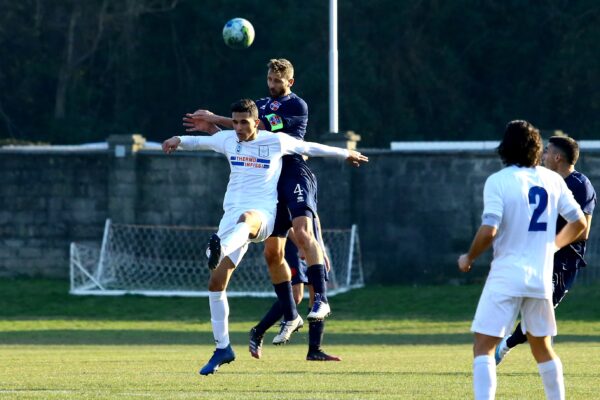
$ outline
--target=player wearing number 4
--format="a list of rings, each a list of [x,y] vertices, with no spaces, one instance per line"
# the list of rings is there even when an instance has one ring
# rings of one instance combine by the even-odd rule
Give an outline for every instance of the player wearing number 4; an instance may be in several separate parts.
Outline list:
[[[552,300],[552,263],[555,250],[566,246],[579,236],[586,228],[586,220],[579,206],[561,176],[551,170],[538,166],[542,155],[542,141],[538,130],[527,121],[512,121],[507,125],[503,139],[497,150],[506,167],[490,176],[484,186],[484,207],[481,226],[475,236],[469,252],[460,256],[457,263],[461,272],[468,272],[474,260],[493,244],[494,253],[490,271],[479,301],[471,329],[474,333],[473,387],[476,399],[494,399],[496,388],[496,364],[494,358],[494,351],[499,342],[512,328],[519,311],[522,319],[522,331],[526,334],[541,377],[547,399],[565,399],[562,365],[551,344],[551,337],[556,335],[556,325]],[[556,235],[556,222],[559,214],[568,222]]]
[[[586,176],[575,170],[575,165],[579,157],[579,147],[576,141],[570,137],[560,136],[552,136],[543,154],[543,164],[563,177],[568,187],[584,213],[587,221],[587,229],[572,243],[558,251],[554,256],[553,285],[553,294],[552,298],[555,309],[570,289],[576,278],[579,268],[585,267],[586,263],[584,259],[586,244],[590,231],[592,215],[597,201],[595,190]],[[496,348],[495,355],[496,364],[500,363],[512,348],[527,341],[527,337],[521,332],[521,324],[518,324],[511,336],[506,336]],[[565,225],[565,220],[559,216],[557,224],[557,232]]]
[[[305,282],[310,287],[309,329],[309,348],[306,359],[312,361],[340,361],[339,357],[325,353],[321,347],[326,317],[330,314],[331,309],[326,294],[328,265],[320,230],[319,218],[317,214],[317,180],[304,159],[298,155],[284,156],[282,171],[278,186],[279,199],[275,225],[272,235],[265,242],[265,256],[274,288],[278,298],[259,323],[250,330],[249,351],[254,358],[261,358],[264,333],[283,317],[279,334],[272,340],[275,345],[287,343],[292,333],[298,330],[304,323],[297,313],[286,312],[291,302],[299,303],[303,296]],[[287,59],[271,59],[268,64],[267,84],[270,96],[257,100],[260,122],[259,129],[282,132],[304,141],[308,118],[308,105],[291,90],[294,83],[294,68]],[[231,118],[216,115],[207,110],[198,110],[194,113],[185,115],[184,122],[189,131],[205,130],[200,125],[208,122],[231,128]],[[285,241],[289,231],[306,259],[299,260],[294,244]],[[292,270],[286,281],[281,271],[289,271],[288,262]],[[303,268],[305,261],[308,268]]]
[[[162,147],[166,153],[172,153],[179,146],[185,149],[203,149],[212,150],[223,154],[227,157],[231,171],[223,204],[224,214],[219,225],[218,233],[210,239],[208,253],[208,265],[212,270],[208,285],[211,320],[216,349],[208,363],[200,370],[200,374],[207,375],[216,372],[220,365],[231,362],[236,358],[230,344],[228,328],[228,320],[229,308],[225,290],[232,274],[246,252],[249,242],[261,242],[268,238],[274,227],[277,202],[277,183],[282,169],[282,157],[287,154],[303,154],[309,156],[335,157],[345,159],[355,166],[368,162],[368,158],[357,152],[298,140],[288,135],[258,130],[259,120],[256,104],[251,100],[243,99],[231,105],[233,130],[220,131],[211,136],[175,136],[163,142]],[[206,130],[215,129],[206,125]]]

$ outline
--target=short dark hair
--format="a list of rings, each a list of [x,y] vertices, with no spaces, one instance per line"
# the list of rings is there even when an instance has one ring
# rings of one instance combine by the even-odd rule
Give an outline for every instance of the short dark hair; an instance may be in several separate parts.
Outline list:
[[[292,64],[289,60],[282,58],[278,59],[270,59],[267,65],[270,71],[272,71],[278,74],[282,77],[286,79],[290,79],[294,77],[294,69]]]
[[[497,149],[498,153],[504,164],[508,166],[513,165],[521,167],[533,167],[540,164],[543,148],[543,144],[539,130],[530,123],[523,120],[515,120],[508,123],[505,130],[503,138]]]
[[[577,163],[579,156],[579,147],[577,142],[573,138],[566,136],[553,136],[547,141],[554,145],[564,156],[566,160],[570,165],[574,165]]]
[[[254,101],[250,99],[241,99],[231,104],[231,112],[248,113],[252,116],[253,119],[258,119],[258,110],[256,105]]]

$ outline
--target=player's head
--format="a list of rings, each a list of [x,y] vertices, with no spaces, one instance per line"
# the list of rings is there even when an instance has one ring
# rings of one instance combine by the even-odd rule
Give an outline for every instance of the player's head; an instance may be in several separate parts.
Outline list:
[[[521,167],[532,167],[540,164],[542,154],[543,146],[542,140],[538,129],[528,122],[523,120],[515,120],[508,123],[505,130],[504,136],[497,150],[504,164],[508,166],[513,165]]]
[[[579,157],[579,147],[577,142],[573,139],[567,136],[553,136],[548,140],[548,144],[544,150],[543,163],[546,167],[557,172],[561,165],[568,167],[574,166],[577,162]]]
[[[258,110],[256,104],[251,99],[241,99],[231,104],[232,119],[233,127],[240,141],[245,141],[254,139],[258,129],[259,120],[258,115]]]
[[[294,82],[294,68],[290,61],[286,59],[272,59],[267,64],[268,68],[267,83],[271,97],[282,97],[291,93],[291,88]]]

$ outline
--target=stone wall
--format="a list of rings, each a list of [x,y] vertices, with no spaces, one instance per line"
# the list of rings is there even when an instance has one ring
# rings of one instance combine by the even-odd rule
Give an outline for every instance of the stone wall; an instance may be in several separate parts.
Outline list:
[[[125,143],[125,151],[113,142],[107,150],[35,151],[0,149],[0,171],[3,183],[0,187],[0,276],[33,275],[64,277],[68,275],[68,254],[70,241],[100,243],[105,219],[110,217],[114,222],[147,224],[213,226],[218,224],[222,211],[221,205],[229,173],[227,162],[222,156],[208,152],[181,152],[168,156],[157,150],[142,150],[135,152]],[[363,150],[371,159],[368,165],[355,169],[334,160],[313,159],[308,162],[319,179],[319,209],[324,228],[347,228],[353,223],[358,223],[363,262],[369,281],[391,283],[446,282],[465,278],[456,272],[456,257],[467,249],[480,221],[483,185],[487,176],[502,166],[493,151],[395,152],[384,150]],[[600,151],[585,151],[577,168],[587,174],[595,185],[600,188]],[[477,279],[487,274],[489,251],[470,277]],[[598,231],[593,224],[592,238]],[[592,266],[598,262],[592,257]]]

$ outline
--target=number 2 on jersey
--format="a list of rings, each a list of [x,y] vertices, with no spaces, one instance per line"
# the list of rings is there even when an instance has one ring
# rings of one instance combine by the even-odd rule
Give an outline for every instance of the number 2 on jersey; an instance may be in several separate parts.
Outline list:
[[[547,222],[539,222],[538,220],[547,207],[548,203],[548,195],[546,191],[543,187],[537,186],[533,186],[529,191],[528,196],[529,200],[529,204],[537,204],[537,205],[533,212],[530,222],[528,231],[547,231]]]

